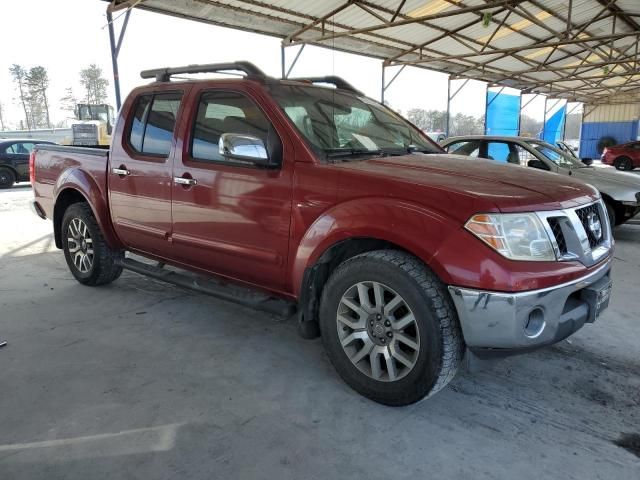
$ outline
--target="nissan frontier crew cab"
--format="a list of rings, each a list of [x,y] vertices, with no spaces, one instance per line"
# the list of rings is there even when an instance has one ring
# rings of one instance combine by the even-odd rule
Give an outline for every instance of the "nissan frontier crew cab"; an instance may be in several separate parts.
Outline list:
[[[52,219],[56,246],[62,249],[72,274],[82,285],[99,286],[116,280],[126,268],[281,315],[296,314],[303,337],[321,336],[329,358],[345,382],[365,396],[387,405],[406,405],[439,391],[453,378],[465,354],[474,359],[509,355],[556,343],[596,319],[608,305],[613,241],[605,207],[596,189],[571,178],[447,154],[410,123],[337,77],[282,80],[270,78],[249,62],[147,70],[141,76],[156,80],[132,91],[123,106],[113,134],[110,150],[40,145],[31,158],[31,179],[34,189],[33,209],[40,217]],[[246,74],[241,78],[171,81],[172,75],[235,70]]]

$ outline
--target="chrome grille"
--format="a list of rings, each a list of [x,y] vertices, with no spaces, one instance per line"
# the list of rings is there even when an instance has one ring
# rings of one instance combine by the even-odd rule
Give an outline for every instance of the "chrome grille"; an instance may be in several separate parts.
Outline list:
[[[593,204],[586,207],[577,209],[576,214],[580,220],[584,228],[588,238],[590,246],[593,248],[603,243],[604,241],[604,235],[600,234],[600,238],[597,238],[590,228],[588,219],[590,214],[594,214],[602,226],[602,221],[599,210],[597,204]]]
[[[550,226],[558,247],[559,252],[563,255],[567,254],[567,247],[566,243],[560,222],[563,217],[549,217],[548,222]]]
[[[594,265],[609,254],[613,244],[610,226],[604,204],[601,200],[591,204],[574,208],[561,210],[536,212],[542,222],[552,243],[557,259],[561,261],[578,261],[587,266]],[[589,216],[593,213],[601,225],[601,235],[599,239],[589,227]],[[592,223],[595,218],[591,216]]]

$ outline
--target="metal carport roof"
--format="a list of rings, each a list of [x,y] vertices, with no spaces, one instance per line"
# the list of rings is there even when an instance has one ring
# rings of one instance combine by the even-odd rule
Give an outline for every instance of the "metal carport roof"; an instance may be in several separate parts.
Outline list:
[[[385,66],[412,65],[450,74],[452,78],[471,78],[520,89],[527,93],[540,93],[592,104],[605,101],[611,97],[630,96],[640,92],[640,76],[638,44],[640,33],[640,0],[634,0],[434,0],[136,0],[112,0],[110,8],[114,11],[132,7],[218,25],[280,37],[284,45],[311,44],[382,59]]]

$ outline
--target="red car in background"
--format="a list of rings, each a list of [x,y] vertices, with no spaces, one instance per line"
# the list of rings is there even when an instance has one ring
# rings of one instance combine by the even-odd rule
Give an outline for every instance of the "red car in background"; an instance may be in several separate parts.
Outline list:
[[[601,156],[602,163],[615,166],[619,170],[632,170],[635,168],[640,167],[640,142],[636,141],[620,145],[605,148]]]

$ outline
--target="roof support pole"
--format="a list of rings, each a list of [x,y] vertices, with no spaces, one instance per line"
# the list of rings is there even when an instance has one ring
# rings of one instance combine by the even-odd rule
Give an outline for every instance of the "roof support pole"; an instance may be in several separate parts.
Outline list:
[[[544,140],[545,136],[546,125],[547,115],[547,108],[548,96],[545,96],[544,110],[543,123],[541,135],[540,139]]]
[[[384,105],[385,93],[386,91],[396,79],[404,69],[407,65],[402,65],[401,67],[389,81],[388,83],[385,83],[385,72],[386,66],[384,62],[382,64],[382,84],[381,97],[381,101]]]
[[[386,68],[384,63],[382,63],[381,76],[381,102],[384,106],[385,98],[385,89],[386,91],[385,84],[385,70]]]
[[[291,64],[285,73],[283,78],[288,78],[290,74],[297,62],[300,56],[306,45],[307,44],[302,44],[298,50]]]
[[[450,114],[451,92],[451,76],[449,75],[447,79],[447,100],[446,117],[445,134],[447,138],[450,136]]]
[[[131,9],[128,9],[125,14],[124,22],[120,30],[119,38],[116,43],[111,4],[107,9],[106,14],[107,18],[109,35],[112,65],[116,104],[116,109],[120,111],[121,103],[121,96],[119,78],[118,57],[128,23],[131,11]]]
[[[282,43],[281,45],[281,78],[284,79],[285,77],[285,47]]]

